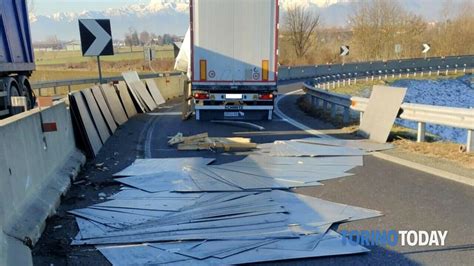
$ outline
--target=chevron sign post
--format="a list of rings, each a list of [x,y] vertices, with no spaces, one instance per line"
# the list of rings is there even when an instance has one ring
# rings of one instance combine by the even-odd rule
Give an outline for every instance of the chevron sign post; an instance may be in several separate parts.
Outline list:
[[[83,56],[96,56],[97,58],[99,73],[99,80],[102,84],[102,74],[100,60],[100,56],[114,55],[110,22],[110,20],[106,19],[79,19],[79,26],[82,52]]]

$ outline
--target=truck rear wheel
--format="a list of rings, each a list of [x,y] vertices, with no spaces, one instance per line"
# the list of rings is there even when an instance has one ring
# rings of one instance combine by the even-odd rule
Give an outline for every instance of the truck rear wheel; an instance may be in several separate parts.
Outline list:
[[[27,101],[27,105],[28,109],[30,109],[34,108],[36,99],[35,100],[34,94],[32,90],[31,85],[27,77],[25,76],[19,76],[18,81],[19,87],[19,91],[20,95],[26,97]]]
[[[17,82],[14,78],[7,78],[5,83],[5,87],[8,94],[7,99],[7,107],[9,111],[9,115],[13,115],[18,114],[22,112],[21,108],[16,107],[12,107],[12,104],[11,97],[20,96],[20,91],[19,86]]]

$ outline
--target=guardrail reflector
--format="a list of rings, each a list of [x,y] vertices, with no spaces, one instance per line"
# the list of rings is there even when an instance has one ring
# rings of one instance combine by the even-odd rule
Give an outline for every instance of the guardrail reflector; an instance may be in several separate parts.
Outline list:
[[[200,60],[200,80],[202,81],[206,81],[207,79],[207,61],[205,60]]]
[[[268,81],[269,79],[269,60],[262,60],[262,80],[264,81]]]

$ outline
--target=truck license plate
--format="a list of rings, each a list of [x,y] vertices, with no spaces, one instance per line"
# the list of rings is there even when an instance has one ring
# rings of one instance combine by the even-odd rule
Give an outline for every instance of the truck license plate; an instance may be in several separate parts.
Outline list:
[[[243,107],[239,105],[226,105],[225,108],[225,110],[243,110]]]
[[[224,112],[224,117],[243,117],[246,115],[242,112]]]
[[[226,94],[226,99],[237,100],[241,100],[242,98],[242,94]]]

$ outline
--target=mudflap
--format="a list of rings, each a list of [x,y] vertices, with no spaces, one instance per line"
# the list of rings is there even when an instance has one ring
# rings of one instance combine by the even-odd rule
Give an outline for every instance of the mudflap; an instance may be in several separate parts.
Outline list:
[[[202,121],[219,120],[227,120],[248,121],[253,121],[272,120],[273,114],[273,110],[196,110],[196,120]]]

